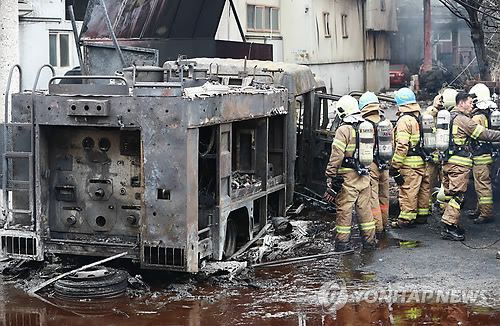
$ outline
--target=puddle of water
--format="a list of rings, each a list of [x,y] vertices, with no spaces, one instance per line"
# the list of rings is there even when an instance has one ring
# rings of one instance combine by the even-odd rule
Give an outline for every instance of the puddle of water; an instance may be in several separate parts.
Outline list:
[[[165,297],[131,299],[125,298],[114,300],[87,302],[57,302],[65,308],[51,306],[31,298],[12,288],[5,289],[2,293],[3,298],[0,310],[0,325],[34,325],[51,326],[70,325],[74,326],[103,325],[122,325],[126,326],[155,325],[238,325],[258,324],[266,326],[283,325],[348,325],[389,324],[397,325],[418,324],[429,324],[498,325],[499,311],[483,309],[462,304],[439,305],[427,304],[403,304],[367,303],[348,304],[334,313],[311,300],[297,300],[289,297],[291,291],[301,290],[293,286],[287,287],[280,286],[280,290],[272,289],[251,290],[247,289],[236,289],[229,291],[206,287],[201,288],[198,296],[190,300],[171,302]],[[205,294],[212,296],[217,289],[220,296],[211,302]]]
[[[378,247],[379,249],[383,249],[391,247],[397,247],[407,249],[417,248],[422,246],[423,245],[421,241],[415,240],[411,240],[394,238],[386,236],[383,237],[383,238],[379,240]]]
[[[399,247],[404,248],[416,248],[421,246],[421,242],[420,241],[410,240],[399,240]]]

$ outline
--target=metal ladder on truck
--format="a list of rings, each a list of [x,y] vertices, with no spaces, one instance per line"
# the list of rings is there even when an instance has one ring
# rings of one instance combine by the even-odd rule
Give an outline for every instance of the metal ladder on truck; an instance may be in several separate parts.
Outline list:
[[[29,112],[22,118],[12,115],[12,111],[9,107],[10,89],[13,73],[16,68],[19,73],[19,89],[21,93],[22,77],[22,71],[20,65],[15,65],[10,69],[5,96],[5,104],[3,132],[2,173],[2,193],[3,197],[0,236],[0,255],[13,258],[43,260],[43,255],[38,230],[36,217],[35,182],[35,125],[34,96],[41,71],[44,67],[50,67],[53,77],[55,73],[51,66],[45,65],[40,68],[37,74],[32,92],[31,104],[25,107]]]

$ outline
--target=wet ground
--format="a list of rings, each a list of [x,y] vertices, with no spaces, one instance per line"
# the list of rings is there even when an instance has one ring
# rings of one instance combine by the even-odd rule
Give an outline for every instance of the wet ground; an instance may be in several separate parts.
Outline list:
[[[494,257],[500,246],[498,242],[490,247],[500,233],[500,223],[478,226],[464,220],[468,239],[465,244],[439,240],[436,220],[432,220],[430,224],[409,230],[391,230],[375,252],[360,253],[358,248],[355,254],[277,267],[265,267],[250,269],[231,279],[226,276],[196,277],[163,273],[144,273],[144,281],[151,286],[151,291],[116,299],[83,302],[63,300],[52,297],[50,291],[44,295],[48,302],[30,297],[15,286],[20,281],[4,277],[0,285],[0,325],[250,325],[347,325],[384,324],[498,325],[500,318],[500,261]],[[329,225],[321,221],[315,224],[316,236],[312,243],[321,244],[330,241]],[[328,244],[323,246],[301,247],[301,253],[330,250]]]

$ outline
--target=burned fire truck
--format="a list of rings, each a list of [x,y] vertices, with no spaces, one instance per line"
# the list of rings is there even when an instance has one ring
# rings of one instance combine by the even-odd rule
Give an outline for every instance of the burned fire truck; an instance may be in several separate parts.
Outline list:
[[[141,76],[159,72],[155,67],[135,67],[133,81],[121,76],[64,76],[51,78],[47,92],[36,91],[12,95],[12,110],[6,110],[4,129],[3,178],[4,214],[0,231],[2,254],[12,257],[42,259],[45,253],[109,256],[126,251],[129,258],[139,261],[142,267],[197,272],[199,259],[210,257],[219,260],[232,254],[238,243],[248,240],[266,223],[269,216],[284,215],[287,181],[287,117],[289,102],[287,89],[256,81],[242,86],[243,79],[204,74],[205,69],[194,69],[194,62],[178,61],[164,65],[157,81],[141,81]],[[65,80],[85,79],[85,84],[64,84]]]
[[[81,38],[81,69],[68,76],[53,76],[43,90],[37,88],[40,72],[49,65],[40,68],[32,90],[6,96],[5,121],[3,127],[2,168],[3,213],[0,219],[1,255],[15,258],[42,260],[46,254],[84,255],[105,257],[126,252],[125,258],[138,262],[142,268],[196,272],[202,259],[220,260],[233,254],[239,245],[251,239],[266,223],[270,216],[282,216],[293,192],[296,151],[296,109],[298,101],[311,105],[316,82],[309,68],[297,65],[278,64],[267,61],[216,59],[172,59],[169,40],[148,40],[142,37],[155,24],[170,24],[167,30],[185,32],[186,18],[172,20],[165,2],[134,2],[137,6],[149,4],[161,7],[142,11],[147,17],[126,33],[124,17],[137,8],[128,6],[109,13],[98,7],[99,1],[90,1]],[[187,6],[192,11],[221,10],[223,1],[176,1],[178,7]],[[98,31],[104,20],[114,20],[111,39],[120,38],[119,44],[101,36]],[[206,24],[214,34],[218,24],[196,20],[192,29],[206,34],[208,29],[196,24]],[[127,39],[137,32],[141,37]]]

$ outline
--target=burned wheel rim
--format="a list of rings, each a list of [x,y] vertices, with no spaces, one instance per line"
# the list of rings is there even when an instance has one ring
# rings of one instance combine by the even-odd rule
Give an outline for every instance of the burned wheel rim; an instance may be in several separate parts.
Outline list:
[[[127,286],[128,278],[128,274],[124,271],[102,267],[97,267],[95,269],[83,272],[76,273],[57,281],[54,285],[54,288],[56,296],[66,298],[76,298],[80,299],[87,298],[108,298],[120,296],[125,293]]]
[[[224,248],[224,258],[228,258],[234,254],[236,250],[237,232],[237,226],[234,220],[230,218],[227,222],[226,236]]]

